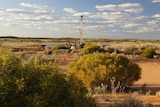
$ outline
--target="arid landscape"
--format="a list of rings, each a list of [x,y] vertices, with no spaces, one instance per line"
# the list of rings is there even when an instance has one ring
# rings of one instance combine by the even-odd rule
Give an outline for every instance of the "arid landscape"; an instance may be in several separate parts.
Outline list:
[[[135,83],[136,84],[144,84],[149,85],[153,86],[151,85],[155,86],[158,85],[156,86],[160,85],[160,76],[159,78],[160,74],[160,60],[155,60],[157,61],[151,60],[148,60],[144,61],[137,61],[136,63],[141,67],[142,71],[142,76],[140,80]]]
[[[134,56],[135,57],[128,55],[129,59],[139,65],[142,71],[141,79],[140,79],[136,82],[134,84],[132,87],[132,88],[144,91],[149,91],[150,89],[150,95],[145,98],[144,102],[146,103],[150,103],[154,105],[156,106],[154,107],[160,107],[160,99],[156,96],[156,92],[160,90],[160,59],[151,59]],[[2,38],[1,42],[1,46],[5,48],[7,47],[8,49],[16,54],[20,54],[21,53],[26,54],[24,53],[31,54],[35,52],[43,53],[44,52],[49,50],[51,50],[43,46],[55,46],[52,44],[64,44],[73,43],[74,39],[68,40],[70,39],[65,40],[57,39],[56,40],[54,39],[48,40],[50,39],[15,39],[6,39]],[[119,47],[117,46],[124,47],[128,47],[144,45],[148,44],[154,46],[155,46],[158,48],[157,53],[159,53],[160,47],[160,43],[156,41],[141,41],[137,40],[133,42],[133,41],[125,42],[120,40],[116,41],[104,42],[99,42],[99,40],[94,41],[93,43],[95,43],[99,45],[106,45],[106,47]],[[58,65],[61,70],[63,71],[67,70],[67,66],[70,62],[74,62],[77,60],[79,51],[77,50],[73,50],[75,51],[70,53],[62,52],[61,52],[57,54],[51,55],[47,58],[51,58],[48,60],[50,60],[54,59]],[[106,107],[110,102],[103,100],[98,100],[98,107]],[[93,40],[88,40],[90,44]],[[110,96],[110,94],[106,94],[105,96]],[[56,42],[58,41],[63,41],[61,42]],[[145,95],[141,95],[144,97],[145,97]]]
[[[154,105],[156,106],[154,107],[160,107],[160,99],[156,97],[156,92],[160,90],[160,60],[158,59],[134,59],[135,63],[137,63],[140,67],[142,70],[142,72],[141,79],[134,83],[134,85],[132,87],[136,89],[148,91],[149,89],[151,92],[149,96],[147,96],[147,98],[143,101],[146,103],[150,103]],[[60,56],[57,56],[57,60],[58,60],[63,63],[60,64],[61,69],[67,69],[67,64],[70,62],[74,61],[72,55],[65,56],[66,57],[64,60],[64,56],[58,55]],[[99,101],[98,102],[98,107],[107,107],[108,103],[107,101],[101,100]],[[105,95],[108,96],[108,94]],[[145,97],[145,95],[142,96]]]
[[[13,4],[11,0],[1,0],[0,3],[0,53],[0,107],[160,107],[160,7],[160,0],[75,0],[14,0]]]
[[[143,101],[146,103],[150,103],[154,105],[156,106],[154,107],[160,107],[160,99],[156,97],[156,92],[160,90],[160,59],[153,59],[139,58],[135,59],[137,58],[133,59],[135,60],[131,59],[131,60],[138,64],[142,70],[142,72],[141,79],[134,83],[133,88],[147,91],[149,90],[151,92],[149,96]],[[61,63],[60,67],[63,69],[67,69],[67,64],[70,62],[74,61],[74,59],[72,55],[68,55],[68,56],[66,55],[64,61],[64,56],[59,56],[56,58],[60,60],[58,61],[62,61],[64,63]],[[99,106],[97,107],[105,107],[109,104],[107,103],[109,102],[103,100],[99,101]]]
[[[143,61],[136,61],[136,63],[140,66],[142,70],[142,74],[141,79],[136,82],[135,83],[133,86],[134,88],[146,90],[150,90],[151,92],[151,94],[145,99],[144,100],[145,103],[150,103],[154,105],[156,106],[154,107],[160,107],[160,99],[158,99],[155,95],[156,91],[160,90],[160,76],[159,78],[160,74],[160,60],[155,60],[157,61],[151,60],[145,60]],[[107,102],[103,100],[102,100],[100,101],[99,102],[99,107],[106,107],[107,104],[108,106],[108,102]],[[142,96],[145,97],[145,96],[146,95]]]
[[[160,99],[157,99],[155,96],[156,91],[160,90],[160,60],[152,61],[153,60],[149,60],[147,61],[139,61],[137,62],[140,67],[141,67],[142,71],[142,75],[141,79],[134,84],[135,87],[143,87],[145,85],[146,90],[151,90],[151,92],[152,96],[149,96],[146,100],[146,102],[149,102],[153,104],[154,105],[159,105],[155,107],[160,107]]]

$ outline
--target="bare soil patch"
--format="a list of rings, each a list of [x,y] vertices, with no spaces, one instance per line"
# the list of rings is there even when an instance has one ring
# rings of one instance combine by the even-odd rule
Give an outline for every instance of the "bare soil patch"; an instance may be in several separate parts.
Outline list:
[[[151,84],[149,85],[153,84],[156,85],[160,85],[160,60],[146,59],[147,60],[136,61],[137,64],[141,67],[142,71],[142,75],[140,80],[135,83],[136,84]]]

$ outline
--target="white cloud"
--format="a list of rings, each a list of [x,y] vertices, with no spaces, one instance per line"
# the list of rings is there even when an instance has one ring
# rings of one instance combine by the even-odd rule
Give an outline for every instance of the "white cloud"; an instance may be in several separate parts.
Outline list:
[[[116,11],[118,6],[116,5],[108,4],[110,5],[103,5],[101,6],[97,5],[96,8],[97,9],[100,11],[108,10],[112,11]]]
[[[26,23],[28,24],[23,24],[27,27],[34,27],[32,26],[37,27],[40,25],[36,23]]]
[[[0,14],[4,13],[4,11],[5,9],[0,8]]]
[[[5,9],[3,13],[3,14],[7,14],[9,16],[7,17],[14,15],[12,16],[17,16],[17,17],[21,16],[25,17],[26,16],[35,17],[36,16],[45,15],[49,14],[49,13],[42,11],[44,10],[40,11],[38,10],[32,11],[28,11],[21,9]]]
[[[22,9],[6,9],[3,11],[10,13],[17,14],[15,13],[24,14],[29,14],[31,13]]]
[[[84,29],[89,30],[94,30],[99,29],[105,27],[102,25],[94,25],[92,26],[88,26],[84,27]]]
[[[82,22],[86,24],[84,25],[90,25],[88,26],[93,25],[91,26],[96,25],[103,25],[107,26],[111,24],[112,23],[114,22],[110,21],[91,21],[85,20],[87,21]]]
[[[147,22],[142,24],[136,23],[126,23],[125,26],[122,26],[123,29],[124,27],[123,32],[134,33],[142,33],[155,32],[159,31],[159,28],[160,26],[156,24],[156,21],[152,20],[153,21],[149,21]]]
[[[35,10],[34,12],[38,14],[46,14],[49,13],[45,10]]]
[[[89,16],[93,13],[87,12],[76,12],[78,13],[74,13],[73,16],[77,16],[80,17],[81,15],[85,16]]]
[[[147,24],[148,25],[153,26],[157,25],[158,21],[156,20],[150,20],[152,21],[148,21]]]
[[[115,5],[112,4],[99,6],[98,4],[96,7],[96,9],[100,10],[98,11],[103,11],[107,10],[110,11],[122,11],[132,13],[139,13],[143,11],[143,6],[138,3],[127,3],[123,4]]]
[[[133,23],[126,23],[126,25],[125,23],[123,27],[128,28],[133,28],[141,26],[141,24]]]
[[[51,31],[55,31],[60,32],[60,29],[58,28],[49,27],[47,28]]]
[[[34,4],[26,3],[20,3],[21,6],[32,8],[39,9],[47,9],[48,7],[49,6],[43,5]]]
[[[48,21],[53,19],[53,17],[49,15],[41,15],[35,18],[41,21]]]
[[[160,0],[152,0],[153,4],[154,3],[160,2]]]
[[[12,26],[16,26],[20,24],[17,23],[4,23],[6,24],[1,24],[0,26],[7,27]]]
[[[72,8],[64,8],[63,11],[70,13],[71,13],[72,16],[75,16],[78,17],[76,16],[80,17],[81,15],[85,16],[89,16],[93,13],[89,12],[79,12],[76,10]]]
[[[148,20],[149,17],[147,16],[132,16],[132,19],[136,21],[143,21]]]
[[[160,14],[156,14],[152,17],[155,18],[160,18]]]
[[[71,13],[73,13],[71,14],[78,12],[72,8],[64,8],[63,10],[66,12]]]
[[[37,10],[31,11],[20,9],[14,8],[10,8],[12,9],[1,9],[0,12],[2,16],[3,14],[3,20],[10,21],[16,21],[14,20],[19,21],[52,21],[53,18],[52,13],[51,15],[48,11],[44,10]]]
[[[118,9],[128,12],[133,13],[139,13],[144,10],[143,9],[142,5],[141,5],[138,3],[125,3],[127,4],[122,4],[118,5]]]
[[[57,20],[52,23],[59,24],[76,24],[80,23],[76,20]]]
[[[4,17],[0,17],[0,20],[3,20],[4,22],[5,18]]]
[[[142,27],[138,27],[140,28],[136,30],[136,33],[143,33],[148,32],[152,32],[156,31],[156,30],[150,27],[144,26]]]
[[[90,17],[94,18],[98,18],[99,20],[99,18],[108,20],[112,22],[118,22],[126,20],[130,20],[131,15],[130,17],[130,15],[126,13],[116,12],[100,12],[102,13],[98,13],[94,15],[90,16]]]

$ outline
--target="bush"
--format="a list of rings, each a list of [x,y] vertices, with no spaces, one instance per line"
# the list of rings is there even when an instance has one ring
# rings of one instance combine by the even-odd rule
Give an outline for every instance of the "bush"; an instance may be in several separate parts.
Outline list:
[[[59,45],[55,46],[51,49],[54,51],[62,49],[69,49],[67,47]]]
[[[158,91],[157,90],[156,95],[160,100],[160,91]]]
[[[149,58],[153,58],[153,55],[156,55],[156,52],[154,51],[155,50],[150,47],[146,47],[142,52],[141,55],[144,57]]]
[[[100,49],[100,46],[93,44],[87,44],[82,48],[81,52],[85,54],[88,54],[93,53],[98,51],[99,53]]]
[[[72,50],[71,49],[65,46],[59,45],[56,46],[51,49],[53,52],[60,53],[68,53]]]
[[[121,82],[121,86],[122,85],[126,86],[131,85],[141,77],[141,70],[137,64],[131,62],[124,56],[119,55],[115,54],[93,53],[95,54],[89,54],[81,56],[77,62],[75,63],[70,63],[68,66],[67,76],[68,75],[76,75],[74,76],[81,80],[82,80],[86,87],[88,88],[92,88],[96,86],[98,86],[102,83],[110,85],[110,81],[111,77],[116,77],[116,80]]]
[[[78,84],[81,82],[72,76],[66,78],[66,76],[58,71],[57,66],[52,63],[47,64],[41,61],[39,57],[35,57],[32,61],[30,60],[24,62],[17,58],[11,53],[6,51],[7,50],[0,49],[1,54],[0,55],[0,103],[0,107],[85,107],[95,107],[95,103],[93,99],[89,97],[86,96],[87,94],[86,88],[82,85],[84,84]]]

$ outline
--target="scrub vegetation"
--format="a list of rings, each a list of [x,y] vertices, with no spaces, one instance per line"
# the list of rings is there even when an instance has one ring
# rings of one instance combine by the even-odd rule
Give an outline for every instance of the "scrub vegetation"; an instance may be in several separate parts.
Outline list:
[[[116,102],[110,97],[104,97],[109,95],[121,93],[128,92],[131,86],[137,81],[141,78],[142,71],[138,64],[135,63],[136,57],[141,58],[145,57],[148,58],[154,58],[153,55],[160,55],[157,53],[158,45],[155,47],[150,44],[142,45],[143,41],[135,40],[117,40],[95,39],[87,39],[85,44],[83,48],[72,50],[68,47],[74,44],[79,40],[75,39],[68,38],[60,39],[47,39],[43,38],[39,39],[13,38],[1,38],[0,59],[0,107],[96,107],[99,103],[96,97],[100,94],[103,94],[103,100],[111,102],[111,107],[131,107],[132,103],[136,104],[132,107],[151,107],[147,105],[140,99],[138,99],[139,93],[136,97],[128,96],[121,97],[120,101]],[[155,43],[159,44],[159,41],[148,41],[151,43]],[[66,69],[62,69],[62,65],[65,65]],[[157,92],[157,97],[159,97],[159,92]],[[129,95],[133,95],[130,92]],[[133,45],[133,43],[137,45]]]
[[[40,60],[40,57],[37,56],[32,59],[26,60],[25,61],[18,58],[11,53],[1,48],[0,51],[0,83],[0,107],[85,107],[92,107],[96,106],[94,100],[90,97],[87,96],[87,91],[85,87],[82,85],[80,80],[78,80],[73,76],[67,77],[62,73],[59,72],[57,66],[53,63],[51,62],[47,64]]]

